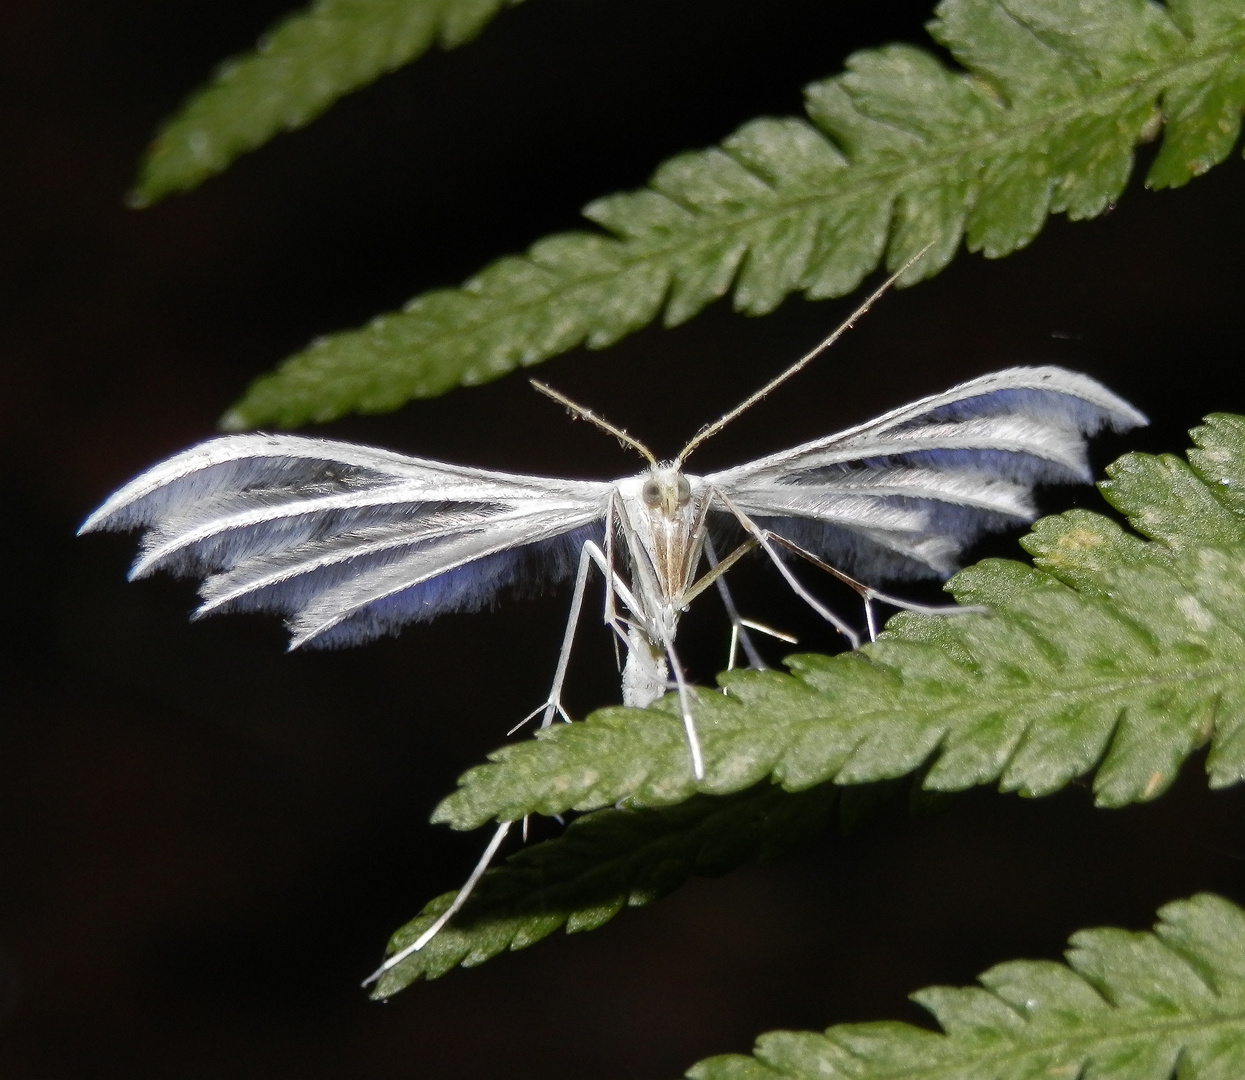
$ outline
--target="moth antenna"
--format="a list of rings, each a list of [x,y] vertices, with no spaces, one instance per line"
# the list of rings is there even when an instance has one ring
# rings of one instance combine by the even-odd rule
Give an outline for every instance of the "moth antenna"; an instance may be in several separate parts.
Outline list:
[[[826,338],[793,364],[716,421],[704,427],[692,438],[675,459],[675,465],[681,465],[696,448],[805,367],[831,346],[890,289],[892,285],[927,253],[933,245],[932,240],[892,274],[871,294]]]
[[[631,436],[624,430],[608,422],[590,409],[578,404],[554,389],[534,379],[529,379],[531,385],[538,391],[564,406],[573,414],[581,417],[608,433],[613,435],[624,445],[635,449],[653,465],[658,465],[657,460],[653,454],[643,443]]]

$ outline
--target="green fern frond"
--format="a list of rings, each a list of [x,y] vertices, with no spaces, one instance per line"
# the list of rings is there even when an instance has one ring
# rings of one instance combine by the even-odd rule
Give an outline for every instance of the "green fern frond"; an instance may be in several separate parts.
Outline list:
[[[961,572],[947,584],[959,601],[989,607],[989,615],[895,616],[877,643],[834,657],[806,655],[789,658],[793,673],[737,672],[720,677],[727,695],[701,690],[694,706],[707,769],[704,782],[693,781],[676,703],[669,698],[646,711],[614,707],[496,751],[488,764],[469,771],[433,817],[462,830],[531,813],[554,814],[609,805],[660,806],[681,802],[697,790],[726,795],[770,778],[792,791],[823,783],[855,784],[897,777],[928,765],[924,786],[947,791],[995,781],[1002,790],[1042,796],[1093,770],[1095,799],[1104,807],[1151,799],[1166,789],[1191,751],[1211,741],[1207,766],[1212,786],[1226,786],[1245,774],[1245,418],[1217,414],[1192,433],[1198,448],[1185,460],[1130,453],[1111,466],[1104,492],[1151,541],[1142,541],[1100,516],[1081,511],[1041,520],[1026,542],[1039,567],[991,558]]]
[[[581,345],[601,349],[662,315],[667,326],[681,323],[732,289],[736,309],[751,314],[769,313],[793,290],[817,299],[847,294],[884,259],[894,269],[930,243],[932,252],[907,274],[907,283],[938,272],[953,256],[963,236],[969,249],[997,258],[1029,243],[1051,212],[1087,219],[1105,210],[1124,191],[1136,146],[1163,133],[1163,145],[1148,175],[1151,187],[1177,186],[1226,158],[1237,138],[1245,95],[1245,1],[1175,0],[1166,6],[1141,0],[943,0],[930,31],[965,68],[956,71],[915,46],[894,45],[850,56],[845,73],[807,87],[808,119],[760,119],[747,124],[716,148],[677,156],[659,167],[647,188],[594,201],[584,213],[605,231],[557,234],[488,267],[461,288],[428,292],[364,328],[323,338],[257,382],[221,422],[228,429],[329,420],[351,410],[376,413],[462,385],[484,382]]]
[[[130,200],[133,206],[147,206],[174,192],[191,189],[229,166],[237,157],[264,144],[279,132],[305,126],[340,97],[417,58],[436,43],[448,50],[469,41],[505,6],[521,0],[317,0],[311,6],[274,26],[251,53],[224,62],[210,83],[196,91],[160,129],[140,165],[140,174]]]
[[[689,1080],[941,1080],[988,1077],[992,1080],[1033,1080],[1038,1077],[1108,1077],[1115,1080],[1214,1080],[1245,1075],[1245,911],[1218,896],[1202,894],[1163,906],[1152,934],[1107,928],[1079,931],[1070,939],[1066,965],[1048,961],[1014,961],[998,965],[979,976],[980,988],[932,987],[911,995],[942,1025],[942,1034],[896,1022],[837,1025],[824,1032],[772,1032],[759,1038],[752,1056],[728,1055],[706,1059],[687,1072]]]
[[[693,876],[716,876],[749,861],[773,857],[822,830],[832,818],[839,800],[835,787],[826,784],[792,796],[769,784],[723,799],[700,796],[678,806],[656,810],[601,810],[574,821],[561,837],[523,849],[485,875],[463,911],[427,945],[384,974],[372,996],[387,998],[419,978],[436,978],[458,965],[476,966],[503,951],[528,947],[564,925],[568,933],[595,929],[612,919],[623,907],[647,905]],[[454,891],[429,901],[419,916],[393,934],[387,952],[393,954],[417,939],[452,902]]]

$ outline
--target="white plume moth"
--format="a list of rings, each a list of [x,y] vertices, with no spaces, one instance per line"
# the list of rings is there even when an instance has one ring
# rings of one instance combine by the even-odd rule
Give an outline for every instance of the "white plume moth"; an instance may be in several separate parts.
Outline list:
[[[891,285],[892,277],[825,341],[719,421],[701,430],[673,460],[661,461],[633,437],[546,387],[537,387],[639,451],[649,463],[641,474],[607,482],[520,475],[453,465],[342,442],[288,435],[242,434],[211,439],[152,467],[108,498],[79,531],[145,529],[132,580],[162,569],[203,578],[196,617],[220,611],[265,610],[286,615],[292,647],[353,645],[443,613],[480,609],[505,587],[535,574],[551,582],[575,577],[571,610],[549,697],[530,717],[567,719],[560,700],[574,635],[592,566],[604,575],[604,620],[627,650],[621,686],[625,705],[646,706],[672,688],[678,693],[692,772],[702,778],[704,765],[689,688],[674,645],[681,613],[704,589],[717,585],[732,622],[732,639],[759,665],[743,621],[730,598],[723,575],[749,549],[762,550],[797,594],[856,646],[860,635],[798,581],[787,558],[801,557],[847,581],[864,598],[870,637],[876,633],[872,601],[931,611],[878,592],[870,581],[949,575],[965,547],[983,533],[1034,519],[1033,486],[1040,482],[1089,482],[1085,439],[1106,425],[1118,431],[1147,423],[1145,416],[1091,378],[1056,367],[1017,367],[982,376],[853,428],[724,471],[695,475],[684,464],[699,445],[831,345]],[[462,905],[504,838],[510,823],[503,823],[455,902],[414,944],[388,958],[373,980],[426,943]],[[743,542],[719,560],[708,536],[714,522],[734,527]]]

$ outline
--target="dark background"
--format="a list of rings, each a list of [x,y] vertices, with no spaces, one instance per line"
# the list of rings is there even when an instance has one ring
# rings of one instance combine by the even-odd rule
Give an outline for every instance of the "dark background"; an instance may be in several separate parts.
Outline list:
[[[317,334],[351,326],[577,221],[577,208],[599,194],[638,185],[670,153],[715,142],[753,115],[797,112],[803,83],[836,70],[852,49],[923,37],[924,4],[853,5],[816,0],[534,0],[500,17],[473,46],[431,57],[345,101],[307,130],[278,140],[195,193],[134,213],[121,200],[153,126],[226,55],[244,48],[285,8],[281,0],[6,0],[0,12],[0,424],[3,435],[3,712],[0,718],[0,1075],[15,1080],[173,1077],[670,1077],[708,1053],[746,1050],[760,1030],[922,1015],[904,996],[926,983],[965,983],[989,964],[1019,956],[1057,957],[1068,933],[1085,924],[1149,925],[1158,904],[1208,888],[1245,902],[1243,796],[1207,790],[1199,758],[1155,805],[1097,811],[1083,785],[1034,802],[978,790],[923,819],[895,807],[849,838],[831,837],[784,860],[692,885],[595,933],[547,942],[373,1004],[358,987],[394,928],[466,874],[483,841],[426,824],[433,804],[545,694],[567,599],[564,593],[436,623],[352,652],[287,655],[275,621],[233,617],[189,625],[192,587],[163,579],[126,586],[132,537],[72,538],[77,522],[113,488],[155,460],[204,437],[248,381]],[[1153,416],[1150,430],[1096,444],[1098,466],[1129,448],[1182,451],[1187,429],[1209,410],[1245,410],[1239,355],[1245,164],[1236,158],[1178,192],[1148,193],[1135,181],[1116,210],[1091,223],[1051,222],[1030,249],[995,263],[963,254],[937,279],[888,298],[836,350],[698,454],[697,467],[716,468],[845,426],[963,378],[1012,363],[1053,361],[1093,373]],[[822,336],[851,305],[790,300],[770,319],[746,320],[721,303],[678,331],[645,330],[605,353],[572,352],[542,367],[542,376],[668,452]],[[496,468],[608,477],[637,468],[610,440],[565,416],[517,378],[320,430],[437,458]],[[833,646],[759,567],[738,573],[750,612],[799,629],[810,648]],[[617,694],[607,643],[587,631],[571,694],[579,713]],[[722,665],[725,631],[711,604],[690,618],[681,638],[701,679]],[[1049,508],[1102,505],[1091,489],[1049,492]]]

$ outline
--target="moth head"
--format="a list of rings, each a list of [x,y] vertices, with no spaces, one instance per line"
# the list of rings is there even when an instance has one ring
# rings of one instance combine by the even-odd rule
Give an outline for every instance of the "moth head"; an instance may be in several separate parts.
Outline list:
[[[672,517],[688,505],[692,497],[692,487],[687,477],[675,466],[657,466],[650,471],[641,484],[640,491],[640,499],[650,511],[658,513],[666,517]]]

